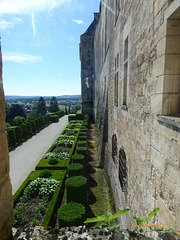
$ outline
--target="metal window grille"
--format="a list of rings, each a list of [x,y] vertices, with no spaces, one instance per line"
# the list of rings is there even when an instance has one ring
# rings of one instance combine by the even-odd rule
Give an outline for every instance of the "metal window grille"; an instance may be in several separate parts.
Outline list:
[[[122,147],[119,152],[119,179],[121,187],[123,192],[127,193],[127,171],[126,156],[125,152],[123,147]]]

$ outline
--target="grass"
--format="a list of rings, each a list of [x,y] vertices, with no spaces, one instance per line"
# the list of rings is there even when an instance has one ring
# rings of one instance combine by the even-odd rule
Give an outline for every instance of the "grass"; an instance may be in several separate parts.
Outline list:
[[[98,186],[92,187],[90,189],[96,199],[96,202],[90,205],[90,207],[95,216],[101,215],[108,211],[113,213],[114,211],[114,200],[112,196],[110,187],[109,187],[106,179],[105,172],[103,169],[98,168],[94,168],[96,172],[93,174],[91,174],[91,177],[96,181],[97,185]]]

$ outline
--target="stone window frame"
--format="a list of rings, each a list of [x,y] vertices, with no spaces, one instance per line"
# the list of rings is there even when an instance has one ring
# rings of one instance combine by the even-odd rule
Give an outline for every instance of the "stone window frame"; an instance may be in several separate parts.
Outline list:
[[[124,55],[123,70],[124,74],[123,79],[123,102],[122,100],[123,109],[127,109],[128,87],[128,79],[129,63],[129,53],[128,55],[129,47],[129,43],[128,36],[127,36],[124,42]]]
[[[119,83],[118,85],[119,79],[119,54],[118,52],[115,58],[115,71],[114,75],[115,73],[114,86],[114,105],[117,106],[118,106],[118,87]]]
[[[122,191],[126,194],[128,193],[128,174],[127,163],[127,159],[124,149],[124,147],[121,147],[119,151],[119,179]]]
[[[116,162],[117,164],[117,138],[116,134],[113,134],[112,137],[112,158],[115,164]]]
[[[179,60],[176,59],[180,57],[180,52],[177,52],[174,46],[178,46],[178,40],[174,41],[173,37],[180,38],[180,7],[178,1],[171,1],[171,3],[164,13],[164,22],[161,26],[159,30],[160,34],[159,41],[157,47],[157,58],[154,63],[154,75],[157,80],[156,93],[153,95],[151,103],[152,107],[152,113],[157,114],[157,120],[160,124],[165,126],[175,131],[180,132],[180,83]],[[175,63],[172,64],[172,60],[174,57]],[[157,69],[155,65],[160,67]],[[177,28],[177,33],[175,32]],[[158,101],[158,105],[156,104]]]
[[[114,9],[114,25],[115,27],[118,20],[120,14],[121,8],[121,0],[115,0]]]

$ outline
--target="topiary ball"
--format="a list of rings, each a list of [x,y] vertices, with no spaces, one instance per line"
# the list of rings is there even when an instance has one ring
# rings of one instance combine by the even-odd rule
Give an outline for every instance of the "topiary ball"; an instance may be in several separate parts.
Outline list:
[[[73,176],[83,175],[83,165],[79,163],[73,163],[69,164],[67,168],[68,174],[68,176],[69,178]]]
[[[43,170],[42,170],[39,175],[40,178],[48,178],[52,176],[52,173],[47,169]]]
[[[59,228],[66,227],[76,226],[83,225],[84,220],[85,216],[85,207],[81,204],[76,203],[72,202],[67,204],[66,204],[60,207],[58,211],[58,218]]]
[[[55,165],[59,163],[58,159],[54,158],[51,159],[47,162],[51,165]]]

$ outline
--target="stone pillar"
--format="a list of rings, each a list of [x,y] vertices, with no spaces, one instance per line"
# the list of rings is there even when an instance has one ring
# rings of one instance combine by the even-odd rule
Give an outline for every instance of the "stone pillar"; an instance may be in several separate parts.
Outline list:
[[[12,238],[11,237],[11,229],[13,225],[14,222],[13,211],[12,188],[9,176],[9,156],[7,139],[6,132],[6,125],[5,118],[6,114],[5,109],[5,103],[3,87],[2,80],[2,63],[1,46],[0,49],[0,240],[4,240]]]

